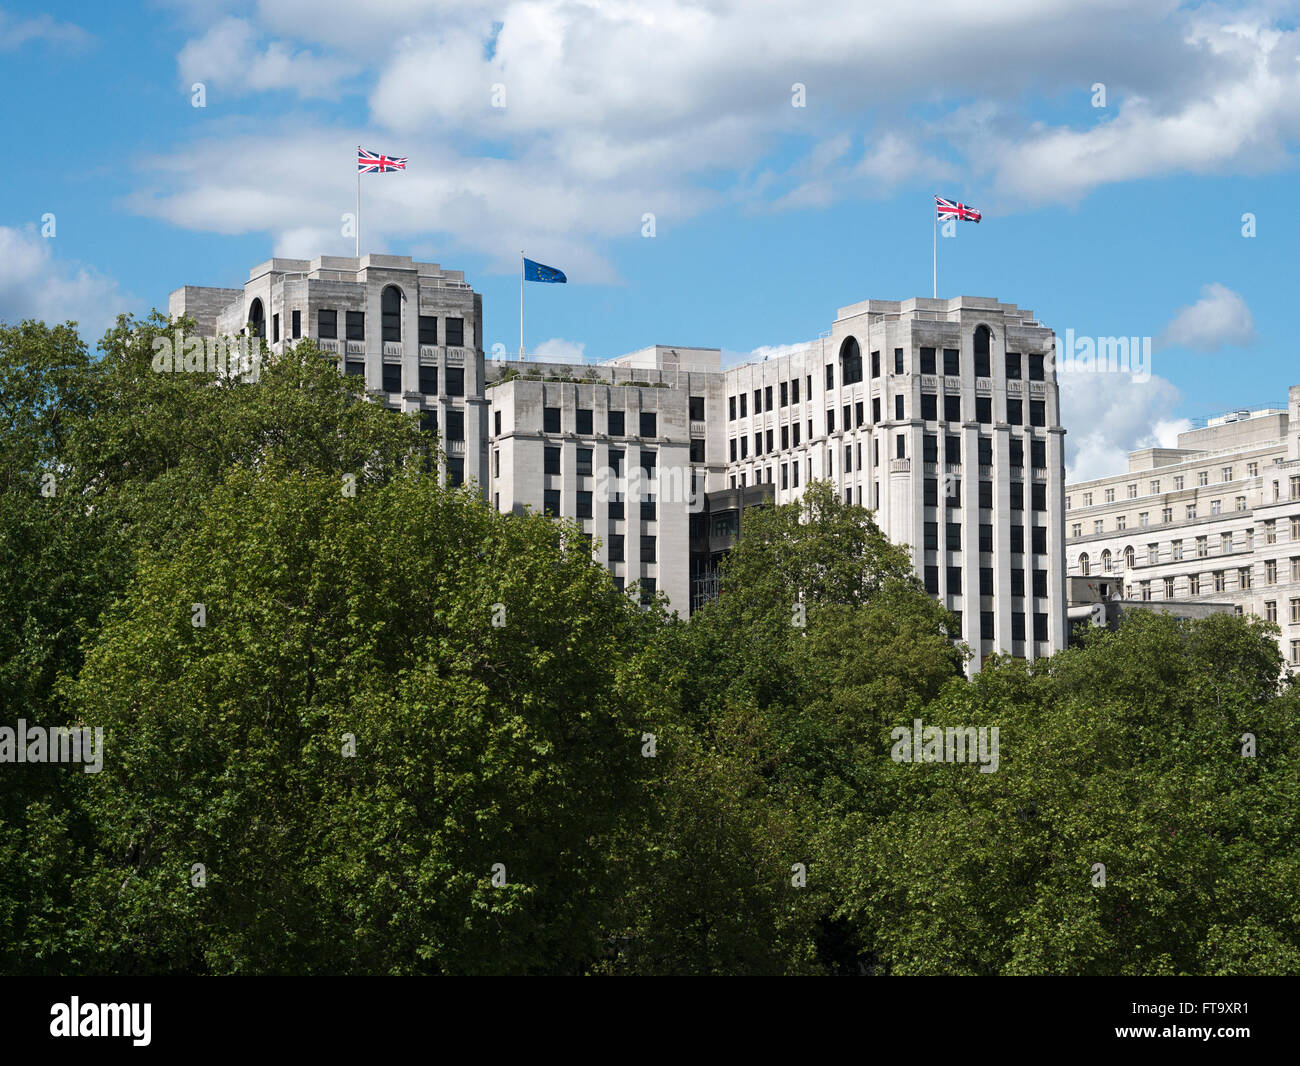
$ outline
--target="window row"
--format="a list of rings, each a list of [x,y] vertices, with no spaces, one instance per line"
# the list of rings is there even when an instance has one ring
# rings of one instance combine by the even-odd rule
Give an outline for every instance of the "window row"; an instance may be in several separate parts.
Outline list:
[[[594,494],[590,491],[579,490],[575,494],[574,516],[580,519],[590,519],[594,517]],[[557,489],[545,489],[543,495],[543,513],[548,516],[557,517],[562,516],[562,498],[561,491]],[[626,516],[626,501],[623,493],[610,493],[607,505],[609,520],[624,520]],[[644,495],[639,502],[639,520],[649,522],[657,520],[657,501],[653,495]],[[645,561],[654,561],[652,557]]]

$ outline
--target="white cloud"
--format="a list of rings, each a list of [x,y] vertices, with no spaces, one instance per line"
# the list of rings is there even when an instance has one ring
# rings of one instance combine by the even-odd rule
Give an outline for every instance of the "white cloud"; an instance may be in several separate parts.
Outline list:
[[[584,362],[585,343],[566,340],[561,338],[552,338],[542,342],[528,352],[528,357],[533,360],[541,362],[564,363],[580,363]]]
[[[54,240],[43,239],[33,226],[18,229],[0,226],[0,320],[12,323],[31,317],[51,324],[76,321],[83,339],[93,344],[121,312],[129,309],[116,281],[82,265],[55,259],[52,250]]]
[[[36,42],[59,45],[74,49],[83,47],[89,42],[90,36],[85,30],[73,24],[59,21],[47,14],[29,18],[16,18],[0,9],[0,51],[12,51]]]
[[[1159,339],[1162,346],[1184,347],[1202,351],[1213,351],[1225,346],[1246,346],[1254,340],[1254,327],[1252,314],[1243,297],[1220,283],[1210,283],[1201,288],[1201,297],[1195,304],[1181,308],[1166,327]]]
[[[1136,382],[1131,374],[1077,372],[1059,374],[1061,418],[1066,430],[1066,481],[1073,483],[1126,472],[1128,452],[1148,447],[1175,447],[1178,433],[1190,428],[1189,421],[1174,418],[1173,413],[1181,401],[1180,391],[1168,380],[1155,376]]]
[[[340,82],[356,72],[353,63],[296,50],[284,41],[271,40],[259,51],[259,31],[249,20],[229,17],[215,24],[201,37],[188,41],[179,53],[177,61],[182,84],[187,88],[195,81],[228,89],[235,93],[289,90],[301,97],[332,97],[337,95]]]

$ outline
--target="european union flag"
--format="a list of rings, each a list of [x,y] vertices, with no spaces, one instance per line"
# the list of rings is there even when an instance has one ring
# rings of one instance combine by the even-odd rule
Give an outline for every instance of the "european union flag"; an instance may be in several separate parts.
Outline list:
[[[557,283],[567,283],[567,277],[563,272],[557,269],[537,262],[524,257],[524,280],[536,282]]]

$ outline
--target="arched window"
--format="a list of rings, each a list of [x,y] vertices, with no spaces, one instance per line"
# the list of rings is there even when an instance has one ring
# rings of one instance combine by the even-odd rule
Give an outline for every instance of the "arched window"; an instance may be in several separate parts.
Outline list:
[[[265,339],[265,314],[261,298],[255,298],[250,307],[248,321],[251,331],[251,335],[258,338]]]
[[[1109,549],[1102,551],[1101,558],[1101,568],[1103,573],[1110,574],[1112,567],[1112,556],[1110,550]]]
[[[974,332],[974,351],[975,371],[976,377],[991,377],[991,331],[987,326],[981,325]]]
[[[841,376],[841,385],[849,385],[861,382],[863,378],[863,364],[861,351],[856,339],[850,336],[843,343],[840,350]]]
[[[1131,571],[1135,566],[1135,553],[1132,546],[1129,546],[1124,549],[1124,564],[1126,569]]]
[[[381,313],[382,341],[387,342],[400,342],[402,338],[402,315],[403,293],[399,288],[390,285],[383,290],[381,297]]]
[[[1079,557],[1079,564],[1078,562],[1079,571],[1082,576],[1089,576],[1089,558],[1086,553],[1082,553]]]

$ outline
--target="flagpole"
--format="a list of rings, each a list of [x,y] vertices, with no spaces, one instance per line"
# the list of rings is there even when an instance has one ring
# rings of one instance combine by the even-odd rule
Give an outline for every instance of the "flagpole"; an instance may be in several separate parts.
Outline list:
[[[936,204],[932,206],[932,219],[933,233],[932,237],[933,249],[932,247],[933,257],[932,263],[933,271],[933,298],[937,299],[937,199]]]
[[[358,164],[357,169],[356,217],[355,224],[355,255],[359,260],[359,248],[361,221],[361,186],[360,182],[361,170]],[[358,146],[358,159],[360,154],[360,146]]]
[[[524,302],[524,253],[521,249],[520,298],[520,333],[519,358],[522,362],[524,358]]]

